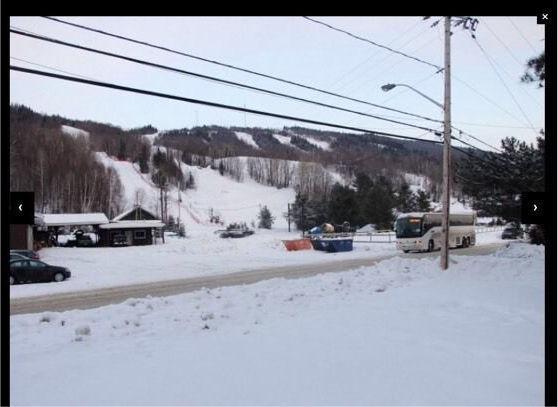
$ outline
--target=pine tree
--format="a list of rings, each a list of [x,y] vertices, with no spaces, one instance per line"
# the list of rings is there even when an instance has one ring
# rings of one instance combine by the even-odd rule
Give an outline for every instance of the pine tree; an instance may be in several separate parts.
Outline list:
[[[271,229],[273,222],[274,224],[275,217],[273,217],[267,206],[264,205],[261,209],[259,214],[258,217],[259,222],[258,227],[260,228]]]
[[[428,198],[428,196],[426,192],[422,190],[419,190],[416,196],[416,210],[419,212],[430,212],[431,210],[430,202]]]
[[[537,147],[518,140],[512,137],[502,140],[501,154],[485,152],[482,157],[482,161],[475,159],[462,160],[457,167],[457,181],[462,183],[462,191],[473,199],[473,208],[484,212],[489,216],[499,216],[508,221],[516,221],[520,219],[521,209],[521,193],[527,191],[544,191],[545,187],[544,158],[544,138],[537,139]]]
[[[351,188],[342,186],[338,183],[333,186],[328,205],[328,216],[329,220],[337,224],[340,224],[346,221],[353,225],[357,223],[359,219],[358,204],[357,206],[356,192]]]
[[[405,213],[413,212],[417,210],[417,197],[411,190],[409,185],[405,181],[400,188],[398,192],[397,204],[397,208],[400,212]]]

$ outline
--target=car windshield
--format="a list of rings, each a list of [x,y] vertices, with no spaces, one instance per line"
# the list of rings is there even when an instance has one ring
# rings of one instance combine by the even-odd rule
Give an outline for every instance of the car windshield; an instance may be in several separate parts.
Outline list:
[[[401,218],[396,221],[396,237],[399,238],[420,237],[422,234],[422,218]]]

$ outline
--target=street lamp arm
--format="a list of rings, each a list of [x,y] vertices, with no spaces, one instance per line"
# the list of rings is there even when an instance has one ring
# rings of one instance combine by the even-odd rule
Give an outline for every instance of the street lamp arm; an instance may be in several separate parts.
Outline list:
[[[412,90],[430,101],[435,104],[442,109],[444,109],[444,106],[440,103],[431,98],[413,87],[405,84],[395,84],[395,86],[400,86],[408,88]]]

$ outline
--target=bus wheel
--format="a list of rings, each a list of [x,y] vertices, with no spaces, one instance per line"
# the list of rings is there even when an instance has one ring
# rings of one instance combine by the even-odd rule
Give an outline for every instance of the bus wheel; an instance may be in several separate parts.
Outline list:
[[[468,246],[468,242],[466,237],[463,237],[462,242],[462,248],[467,248]]]
[[[428,244],[428,250],[426,251],[431,252],[434,250],[434,244],[433,240],[430,240]]]
[[[471,246],[471,240],[469,236],[467,239],[467,246]]]

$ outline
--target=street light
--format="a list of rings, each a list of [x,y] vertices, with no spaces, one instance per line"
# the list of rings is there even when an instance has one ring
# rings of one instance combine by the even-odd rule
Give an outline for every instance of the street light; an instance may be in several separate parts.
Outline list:
[[[381,89],[386,92],[389,91],[398,86],[405,87],[412,90],[422,96],[442,109],[444,109],[444,106],[440,103],[421,92],[411,86],[404,84],[387,84],[382,86],[381,85]]]
[[[451,132],[450,109],[449,74],[449,21],[446,17],[446,45],[445,50],[446,54],[445,73],[445,106],[421,92],[411,86],[404,84],[386,84],[380,87],[385,92],[389,91],[398,86],[405,87],[412,90],[436,105],[444,111],[444,136],[443,159],[443,188],[442,211],[442,236],[441,259],[441,266],[442,270],[447,270],[449,261],[449,216],[450,212],[449,208],[450,204],[450,162],[451,158],[450,151]]]

